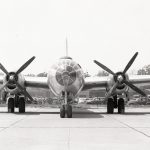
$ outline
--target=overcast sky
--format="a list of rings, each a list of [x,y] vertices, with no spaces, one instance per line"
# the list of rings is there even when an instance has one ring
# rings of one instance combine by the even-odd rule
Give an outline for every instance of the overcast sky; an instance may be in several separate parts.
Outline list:
[[[114,71],[122,70],[137,50],[139,54],[131,69],[138,69],[150,63],[150,0],[52,0],[4,0],[0,0],[0,62],[10,71],[13,69],[17,69],[31,57],[36,56],[35,61],[22,73],[37,73],[49,70],[50,66],[61,57],[65,55],[65,39],[68,38],[69,56],[70,56],[81,65],[83,69],[91,74],[96,74],[100,68],[92,62],[95,59],[106,65]]]

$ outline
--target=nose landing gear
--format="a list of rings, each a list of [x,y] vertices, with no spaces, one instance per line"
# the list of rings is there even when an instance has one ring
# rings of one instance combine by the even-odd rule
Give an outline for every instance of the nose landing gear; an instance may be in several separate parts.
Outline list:
[[[60,117],[63,118],[64,118],[66,113],[67,117],[68,118],[72,118],[72,106],[69,104],[65,104],[67,105],[63,104],[60,109]]]
[[[69,97],[69,92],[65,91],[66,92],[62,92],[62,95],[64,99],[64,103],[61,105],[60,110],[60,117],[63,118],[64,118],[66,113],[67,117],[68,118],[72,118],[72,108],[71,104],[67,104],[70,102]]]

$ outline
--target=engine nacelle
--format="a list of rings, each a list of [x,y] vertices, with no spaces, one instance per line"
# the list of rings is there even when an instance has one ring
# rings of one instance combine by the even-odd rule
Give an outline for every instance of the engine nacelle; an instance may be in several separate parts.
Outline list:
[[[21,92],[17,85],[16,84],[17,81],[22,87],[26,87],[24,85],[25,81],[24,76],[20,74],[19,73],[16,77],[14,72],[10,72],[8,76],[7,74],[4,78],[3,83],[4,84],[8,83],[7,82],[9,83],[5,86],[4,90],[5,88],[5,91],[11,94],[15,94],[19,92]]]

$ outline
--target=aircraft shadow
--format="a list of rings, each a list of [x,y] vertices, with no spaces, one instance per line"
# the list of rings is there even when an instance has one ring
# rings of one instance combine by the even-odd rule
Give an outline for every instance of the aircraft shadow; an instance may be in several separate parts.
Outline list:
[[[123,115],[128,115],[126,116],[131,115],[137,115],[135,116],[140,115],[145,115],[150,114],[150,112],[125,112],[125,114],[120,114]]]
[[[75,111],[74,113],[73,111],[73,118],[104,118],[103,114],[104,115],[112,115],[114,114],[108,114],[105,112],[95,112],[89,111],[83,112],[79,111]],[[61,113],[57,112],[29,112],[29,111],[24,113],[20,113],[16,112],[12,114],[21,115],[34,115],[49,114],[58,114],[58,115]],[[119,114],[116,112],[115,111],[114,115],[127,115],[126,116],[130,115],[128,116],[133,115],[137,115],[135,116],[140,115],[145,115],[150,114],[150,112],[126,112],[123,114]],[[8,113],[6,112],[0,112],[1,113]]]
[[[76,109],[74,110],[73,111],[73,118],[92,118],[90,119],[95,118],[102,118],[106,117],[103,115],[112,115],[114,114],[108,114],[105,112],[94,112],[90,110],[86,109],[81,109],[81,110]],[[50,114],[55,114],[59,115],[61,113],[58,111],[53,110],[55,111],[34,111],[36,112],[31,111],[27,111],[24,113],[19,113],[18,111],[14,113],[11,113],[13,114],[20,115],[35,115]],[[147,115],[150,114],[150,111],[139,112],[135,112],[136,111],[132,112],[126,112],[123,114],[119,114],[116,112],[115,111],[114,115],[119,115],[132,116],[132,115],[135,116]],[[3,114],[12,114],[6,112],[0,112],[0,114],[5,113]]]
[[[84,110],[80,111],[81,110],[77,111],[78,110],[73,111],[73,118],[92,118],[90,119],[95,118],[103,118],[105,117],[101,114],[103,113],[95,112],[88,110],[84,109],[86,110],[82,111]],[[35,112],[28,111],[24,113],[20,113],[16,112],[12,114],[21,115],[35,115],[50,114],[55,114],[59,115],[61,113],[59,112],[50,112],[46,111],[45,113],[45,111],[43,112],[41,111]]]
[[[76,113],[77,112],[73,113],[73,118],[83,118],[87,119],[87,118],[91,119],[94,118],[92,119],[97,118],[104,118],[104,116],[99,113],[84,113],[82,112]]]

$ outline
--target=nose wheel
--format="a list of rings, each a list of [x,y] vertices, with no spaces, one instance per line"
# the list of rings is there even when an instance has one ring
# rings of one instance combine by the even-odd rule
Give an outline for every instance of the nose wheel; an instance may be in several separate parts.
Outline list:
[[[60,109],[60,117],[63,118],[65,117],[65,105],[62,105]]]
[[[66,110],[67,118],[72,118],[72,106],[70,105],[66,105]]]
[[[68,104],[65,105],[65,104],[61,106],[60,111],[60,117],[63,118],[64,118],[66,113],[67,117],[68,118],[72,118],[72,106]]]

